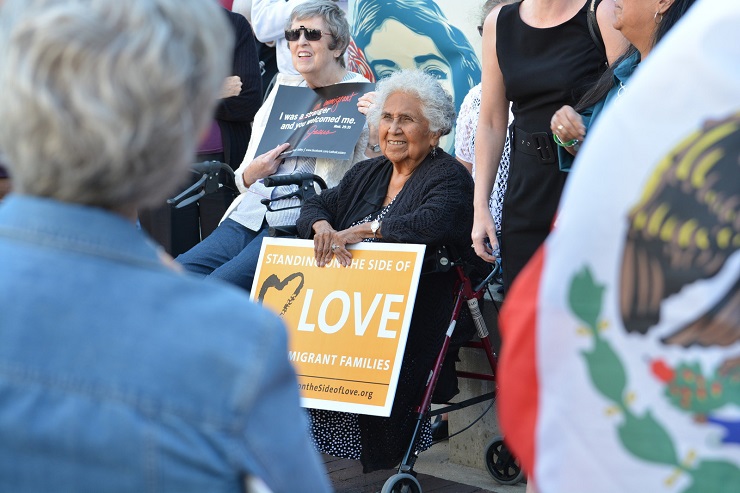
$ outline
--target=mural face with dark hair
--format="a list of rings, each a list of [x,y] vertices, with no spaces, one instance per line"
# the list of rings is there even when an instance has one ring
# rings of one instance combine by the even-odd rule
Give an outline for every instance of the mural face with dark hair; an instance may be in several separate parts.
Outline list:
[[[432,0],[355,0],[349,4],[354,5],[352,20],[352,35],[359,48],[363,50],[366,58],[377,80],[400,69],[420,69],[433,75],[452,96],[457,110],[471,87],[480,82],[481,70],[479,59],[470,43],[461,30],[451,24],[436,2]],[[440,146],[450,153],[454,153],[454,132],[442,138]]]

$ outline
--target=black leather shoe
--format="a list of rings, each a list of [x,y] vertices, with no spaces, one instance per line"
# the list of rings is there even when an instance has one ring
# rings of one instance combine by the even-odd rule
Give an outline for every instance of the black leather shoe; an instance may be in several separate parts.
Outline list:
[[[433,440],[444,440],[448,438],[449,432],[449,427],[447,419],[442,419],[439,417],[431,424],[432,436]]]

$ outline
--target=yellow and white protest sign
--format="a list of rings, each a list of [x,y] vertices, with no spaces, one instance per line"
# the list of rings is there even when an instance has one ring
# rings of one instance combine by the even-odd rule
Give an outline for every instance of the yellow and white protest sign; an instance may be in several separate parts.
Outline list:
[[[272,309],[282,317],[289,331],[289,358],[295,366],[304,407],[382,416],[389,416],[394,397],[413,309],[425,246],[410,244],[366,243],[349,246],[353,256],[351,267],[342,267],[335,259],[323,268],[316,267],[312,240],[265,238],[263,242],[251,295],[253,299]]]

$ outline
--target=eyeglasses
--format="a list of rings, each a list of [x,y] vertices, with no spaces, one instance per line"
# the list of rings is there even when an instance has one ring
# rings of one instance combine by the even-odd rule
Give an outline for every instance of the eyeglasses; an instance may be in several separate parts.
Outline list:
[[[481,25],[477,26],[477,29],[481,37],[482,37],[483,33],[483,27],[484,26]]]
[[[301,25],[298,29],[293,29],[285,30],[285,39],[288,41],[299,41],[300,36],[302,30],[307,41],[317,41],[321,39],[322,35],[331,35],[331,33],[325,33],[318,29],[311,29]]]

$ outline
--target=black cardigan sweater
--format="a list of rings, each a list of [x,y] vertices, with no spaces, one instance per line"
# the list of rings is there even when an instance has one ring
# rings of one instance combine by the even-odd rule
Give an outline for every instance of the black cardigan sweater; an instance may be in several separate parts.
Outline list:
[[[420,403],[427,376],[441,347],[449,322],[453,301],[452,290],[456,281],[451,272],[422,274],[419,284],[395,398],[390,418],[359,415],[362,446],[361,460],[365,472],[392,468],[399,463],[409,443],[415,423],[413,408]],[[382,242],[427,244],[427,253],[436,245],[453,245],[461,251],[469,250],[473,216],[473,180],[465,168],[454,158],[438,148],[435,157],[428,155],[408,180],[384,218],[381,225]],[[337,187],[328,190],[304,202],[297,224],[299,235],[304,238],[312,238],[312,225],[319,220],[326,220],[336,229],[345,229],[355,218],[347,217],[347,212],[353,203],[361,197],[381,168],[393,166],[388,159],[381,156],[357,164],[348,171]],[[458,324],[463,339],[472,336],[472,324]],[[458,392],[453,375],[452,389],[440,389],[447,399]]]
[[[436,157],[427,156],[410,177],[382,222],[381,232],[384,242],[415,243],[430,245],[454,245],[469,247],[473,216],[472,202],[473,198],[473,181],[469,173],[455,158],[438,148]],[[363,195],[373,177],[383,168],[391,167],[392,163],[383,156],[358,163],[347,172],[337,187],[328,190],[306,201],[296,224],[300,236],[307,239],[313,236],[312,225],[319,220],[325,219],[336,228],[345,229],[355,218],[345,217],[351,205]]]

